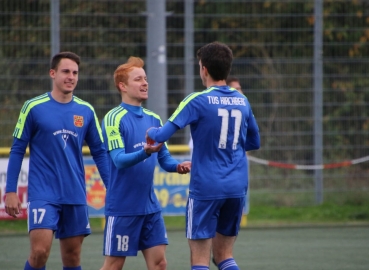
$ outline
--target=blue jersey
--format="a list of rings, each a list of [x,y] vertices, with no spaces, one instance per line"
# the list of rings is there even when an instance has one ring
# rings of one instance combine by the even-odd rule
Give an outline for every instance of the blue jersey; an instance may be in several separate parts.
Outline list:
[[[123,216],[144,215],[161,211],[161,207],[154,192],[153,181],[156,162],[158,158],[158,153],[154,153],[144,160],[130,167],[118,169],[114,164],[111,158],[109,158],[110,168],[111,174],[106,195],[105,212],[106,216]],[[127,154],[142,150],[146,143],[145,135],[148,128],[161,126],[162,124],[159,116],[151,111],[144,108],[141,114],[136,114],[128,110],[122,104],[107,113],[103,120],[102,127],[105,144],[108,151],[123,148]],[[164,144],[159,154],[168,150]]]
[[[189,197],[201,200],[205,200],[242,197],[245,196],[248,183],[248,177],[246,163],[246,155],[245,151],[256,149],[260,147],[259,129],[247,98],[237,91],[231,89],[227,86],[215,86],[201,92],[193,93],[186,97],[180,104],[169,120],[180,128],[190,125],[193,142],[193,150],[192,159],[191,178],[189,190]]]
[[[29,143],[30,153],[30,160],[28,181],[28,191],[29,201],[38,200],[42,200],[62,204],[77,204],[86,205],[86,196],[85,175],[82,149],[85,140],[86,141],[94,157],[98,157],[102,162],[106,157],[106,151],[103,143],[103,139],[99,123],[93,108],[90,104],[74,96],[71,102],[67,103],[59,103],[52,98],[50,93],[46,93],[25,102],[21,110],[20,115],[13,136],[18,139]],[[103,177],[106,177],[106,170]]]

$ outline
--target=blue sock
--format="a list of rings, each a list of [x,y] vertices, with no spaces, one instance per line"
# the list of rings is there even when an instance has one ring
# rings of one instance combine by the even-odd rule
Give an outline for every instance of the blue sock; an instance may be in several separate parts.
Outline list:
[[[195,265],[193,265],[191,269],[192,270],[209,270],[210,269],[209,266]]]
[[[239,268],[234,259],[232,258],[228,258],[230,259],[227,259],[223,261],[218,264],[218,268],[221,270],[225,269],[230,270],[239,270]]]
[[[34,268],[31,266],[30,265],[27,259],[24,269],[25,270],[45,270],[46,269],[45,266],[44,266],[40,268]]]
[[[67,267],[63,266],[63,270],[82,270],[82,267],[81,266],[73,267]]]

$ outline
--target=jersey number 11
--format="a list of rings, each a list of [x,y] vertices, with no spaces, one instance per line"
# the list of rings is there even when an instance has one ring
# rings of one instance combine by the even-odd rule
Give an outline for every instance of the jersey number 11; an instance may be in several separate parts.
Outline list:
[[[226,149],[227,137],[229,125],[229,111],[225,109],[219,107],[218,112],[218,116],[222,117],[222,122],[220,136],[219,143],[218,147],[221,149]],[[231,117],[235,117],[234,133],[234,137],[232,145],[232,149],[235,150],[237,149],[237,143],[238,145],[240,127],[241,125],[242,115],[241,111],[236,109],[232,109],[231,112]]]

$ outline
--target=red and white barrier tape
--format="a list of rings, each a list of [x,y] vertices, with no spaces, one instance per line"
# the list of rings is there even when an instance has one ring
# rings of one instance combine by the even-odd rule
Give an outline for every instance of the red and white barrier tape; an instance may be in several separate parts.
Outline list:
[[[345,161],[334,163],[327,164],[313,165],[301,165],[284,163],[272,161],[270,161],[258,158],[248,155],[248,159],[253,162],[269,166],[287,169],[306,170],[317,170],[328,169],[337,168],[358,164],[364,162],[369,161],[369,156],[367,156],[360,158],[347,161]]]

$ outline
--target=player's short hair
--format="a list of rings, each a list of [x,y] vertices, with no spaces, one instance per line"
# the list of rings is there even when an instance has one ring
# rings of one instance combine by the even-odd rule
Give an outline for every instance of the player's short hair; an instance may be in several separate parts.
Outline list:
[[[80,57],[76,54],[72,52],[67,51],[65,52],[61,52],[53,56],[53,57],[50,64],[50,69],[57,70],[59,64],[62,59],[69,59],[75,62],[79,67],[80,61]]]
[[[144,65],[144,61],[140,58],[131,56],[126,63],[122,64],[116,68],[115,72],[114,73],[114,81],[115,85],[119,92],[120,92],[119,85],[120,81],[126,84],[128,83],[128,73],[132,71],[134,67],[135,68],[142,68]]]
[[[232,64],[233,58],[233,54],[231,49],[226,45],[222,43],[218,42],[212,42],[200,48],[197,52],[197,59],[202,62],[202,66],[206,67],[210,75],[215,81],[226,80],[230,72]]]

